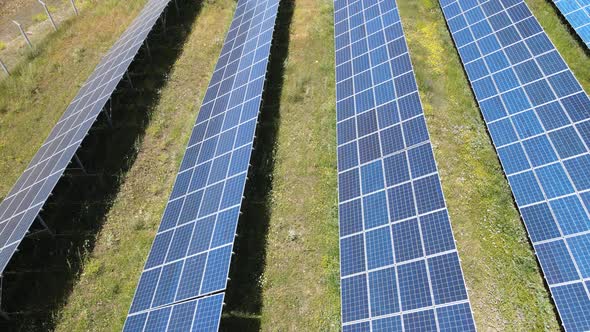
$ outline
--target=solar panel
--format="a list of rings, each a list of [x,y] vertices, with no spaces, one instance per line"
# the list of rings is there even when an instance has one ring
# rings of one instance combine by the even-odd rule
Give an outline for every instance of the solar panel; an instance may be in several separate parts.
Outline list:
[[[553,1],[557,7],[588,48],[590,48],[590,1],[586,0],[553,0]]]
[[[590,144],[590,100],[523,0],[458,1],[440,0],[441,4],[456,45],[520,211],[565,328],[569,331],[590,330],[590,298],[589,294],[590,268],[590,154],[588,148]]]
[[[137,314],[175,303],[222,291],[226,288],[233,246],[260,107],[279,0],[240,0],[206,93],[158,231],[145,265],[129,313],[128,320]]]
[[[448,330],[475,331],[475,326],[430,140],[396,3],[390,0],[335,0],[335,26],[338,166],[342,320],[343,331]]]
[[[127,332],[154,331],[176,331],[180,332],[193,331],[218,331],[223,305],[224,293],[220,293],[214,295],[153,309],[145,312],[129,316],[122,331]]]
[[[19,244],[22,240],[69,163],[114,90],[155,23],[170,0],[150,0],[138,16],[104,57],[68,107],[24,172],[0,205],[0,274],[2,273]]]

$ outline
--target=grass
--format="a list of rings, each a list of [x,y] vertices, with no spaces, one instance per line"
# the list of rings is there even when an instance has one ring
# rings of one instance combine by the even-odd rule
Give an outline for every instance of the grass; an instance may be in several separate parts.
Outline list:
[[[261,161],[273,164],[267,180],[271,185],[262,198],[268,215],[262,271],[259,280],[261,308],[256,312],[237,312],[238,318],[257,321],[255,327],[265,331],[340,331],[340,312],[336,167],[333,17],[332,0],[285,0],[290,22],[287,44],[288,54],[281,68],[282,80],[275,100],[267,100],[273,133]],[[464,271],[479,330],[539,331],[559,329],[555,313],[521,221],[452,42],[436,0],[397,1],[408,40]],[[235,6],[232,0],[205,1],[155,105],[150,109],[151,117],[144,134],[135,144],[138,152],[129,170],[123,178],[91,252],[83,254],[84,268],[65,304],[54,317],[56,331],[97,331],[121,329],[146,257],[154,237],[201,100]],[[104,52],[108,49],[141,7],[145,0],[106,0],[95,6],[87,6],[80,19],[70,20],[49,36],[9,78],[0,84],[0,197],[8,191]],[[588,58],[545,0],[527,1],[587,91],[590,80]]]
[[[122,180],[122,185],[105,220],[97,239],[95,248],[87,258],[84,270],[65,306],[58,315],[56,331],[88,331],[121,330],[148,252],[154,237],[186,145],[201,100],[222,45],[223,37],[231,19],[235,3],[230,0],[219,0],[214,2],[205,2],[188,36],[181,55],[176,61],[165,85],[159,93],[159,102],[155,105],[143,139],[137,142],[138,155],[131,168]]]
[[[263,296],[262,321],[261,330],[269,331],[338,331],[340,327],[340,313],[337,203],[336,188],[335,96],[333,33],[333,6],[331,0],[298,0],[292,2],[294,9],[289,37],[288,56],[285,64],[284,83],[279,102],[279,126],[275,148],[275,163],[272,186],[266,264],[262,281]]]
[[[39,23],[44,21],[48,18],[46,14],[43,12],[35,15],[33,15],[32,20],[35,23]]]
[[[544,29],[559,52],[563,57],[586,92],[590,94],[590,66],[588,63],[590,59],[590,53],[578,38],[575,31],[568,24],[554,5],[550,1],[544,0],[527,0],[526,2],[533,13],[537,18]]]
[[[62,23],[58,32],[50,34],[43,42],[37,44],[35,51],[27,53],[27,59],[19,66],[11,70],[11,78],[0,81],[0,175],[0,199],[6,194],[25,168],[78,90],[94,69],[101,57],[110,47],[141,8],[146,0],[137,0],[121,1],[109,0],[101,2],[81,13],[80,17]]]
[[[559,324],[526,233],[513,201],[510,190],[501,168],[453,44],[437,1],[433,0],[398,1],[402,22],[404,26],[439,167],[444,190],[460,255],[477,325],[480,330],[516,330],[520,331],[559,330]],[[560,50],[582,83],[587,86],[589,67],[582,64],[587,60],[579,47],[553,14],[537,15],[552,39],[560,41]],[[533,1],[533,8],[536,12],[551,9],[545,0]]]

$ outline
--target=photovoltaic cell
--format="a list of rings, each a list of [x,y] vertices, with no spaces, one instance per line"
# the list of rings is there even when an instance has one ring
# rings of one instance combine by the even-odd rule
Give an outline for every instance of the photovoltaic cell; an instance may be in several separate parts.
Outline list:
[[[223,305],[224,293],[220,293],[214,295],[153,309],[127,317],[123,332],[160,331],[169,331],[182,332],[193,331],[197,332],[214,331],[218,331]]]
[[[26,169],[0,205],[0,273],[3,271],[60,178],[91,127],[97,118],[156,22],[168,4],[170,0],[150,0],[145,6],[138,16],[104,57],[68,107]]]
[[[586,0],[553,0],[556,6],[569,23],[586,45],[590,49],[590,2]]]
[[[446,207],[414,75],[395,0],[335,0],[335,24],[337,119],[342,320],[344,331],[453,330],[474,331],[475,327]]]
[[[275,22],[279,4],[279,0],[239,0],[219,58],[207,90],[158,231],[147,259],[129,312],[128,321],[135,321],[137,316],[168,306],[222,291],[226,288],[234,241],[260,107]]]
[[[590,301],[588,268],[590,219],[588,198],[590,187],[590,154],[588,149],[590,142],[590,100],[523,0],[491,0],[487,1],[441,0],[441,6],[502,164],[526,227],[565,328],[569,331],[584,331],[590,329]],[[560,1],[571,4],[577,1]]]

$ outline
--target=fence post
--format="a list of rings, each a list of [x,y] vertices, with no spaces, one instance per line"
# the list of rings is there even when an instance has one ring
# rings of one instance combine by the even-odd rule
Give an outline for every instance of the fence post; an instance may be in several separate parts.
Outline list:
[[[57,31],[57,27],[55,22],[53,19],[47,6],[43,1],[39,0],[37,0],[44,8],[45,11],[55,31]]]
[[[7,76],[10,76],[10,71],[9,73],[8,69],[2,60],[0,58],[0,68],[1,66],[3,70]]]
[[[31,42],[23,29],[21,24],[14,20],[11,21],[18,27],[21,34],[26,41],[29,47],[30,48],[32,49],[33,47],[31,43]]]
[[[72,6],[75,13],[75,15],[79,15],[78,10],[75,4],[74,0],[70,0]]]

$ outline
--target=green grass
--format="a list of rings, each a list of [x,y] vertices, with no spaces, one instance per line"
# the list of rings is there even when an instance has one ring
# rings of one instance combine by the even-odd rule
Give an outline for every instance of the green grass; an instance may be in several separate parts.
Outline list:
[[[141,141],[137,142],[138,155],[133,165],[122,180],[122,185],[98,235],[95,248],[87,258],[84,270],[66,304],[57,317],[57,331],[94,331],[121,330],[146,258],[155,235],[157,228],[190,134],[200,102],[207,86],[213,67],[221,49],[223,38],[232,16],[235,3],[230,0],[219,0],[214,2],[205,2],[183,47],[182,53],[176,61],[165,85],[159,93],[160,99],[152,111],[152,118]]]
[[[523,225],[514,204],[509,186],[506,181],[448,31],[437,0],[421,0],[417,1],[398,1],[402,20],[408,40],[411,54],[432,139],[457,243],[477,325],[480,330],[501,330],[520,331],[559,330],[559,326],[546,288]],[[579,47],[552,13],[537,15],[552,39],[560,41],[560,50],[582,83],[587,85],[589,67],[582,64],[587,60]],[[540,8],[551,9],[545,0],[534,1],[535,15]]]
[[[335,92],[333,36],[333,6],[331,0],[293,0],[294,6],[284,80],[280,102],[279,127],[275,149],[275,163],[272,188],[270,225],[267,238],[267,252],[263,283],[262,331],[338,331],[340,327],[340,313],[337,202],[336,190]]]
[[[94,69],[101,57],[110,47],[141,8],[146,0],[113,1],[109,0],[94,4],[78,17],[61,24],[60,29],[38,44],[35,51],[27,53],[27,58],[16,68],[11,71],[11,77],[0,82],[0,175],[0,198],[4,197],[30,161],[80,87]]]
[[[526,2],[533,13],[537,18],[549,37],[565,60],[586,92],[590,94],[590,67],[589,63],[590,57],[590,52],[585,51],[585,47],[577,39],[573,30],[569,28],[568,22],[561,22],[559,11],[547,0],[527,0]]]
[[[333,15],[332,0],[297,0],[294,5],[282,90],[278,102],[278,130],[273,151],[272,191],[268,203],[270,212],[264,272],[261,279],[262,307],[260,314],[242,313],[247,319],[260,320],[261,329],[267,331],[339,331],[340,314],[336,169]],[[453,226],[477,323],[480,330],[534,331],[559,329],[550,299],[508,187],[446,27],[437,0],[399,1],[400,12],[409,44]],[[127,174],[99,233],[94,250],[85,257],[84,269],[65,305],[55,317],[56,331],[89,331],[120,330],[157,228],[199,106],[235,5],[231,0],[206,1],[160,95],[144,137],[137,142],[138,156]],[[146,0],[107,0],[85,8],[81,18],[69,21],[47,39],[10,78],[0,83],[0,175],[0,197],[8,191],[104,52],[109,48]],[[588,59],[545,0],[528,0],[531,7],[586,89],[590,80]]]
[[[33,15],[32,20],[35,23],[39,23],[44,21],[48,18],[46,14],[43,12],[35,15]]]

